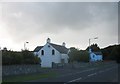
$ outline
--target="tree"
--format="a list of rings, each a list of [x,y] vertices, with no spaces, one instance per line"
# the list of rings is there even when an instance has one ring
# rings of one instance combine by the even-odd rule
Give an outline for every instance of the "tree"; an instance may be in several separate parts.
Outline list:
[[[112,60],[116,60],[119,64],[120,62],[120,55],[119,57],[120,53],[119,50],[120,52],[120,45],[117,46],[117,45],[113,47],[112,52],[111,51],[109,58]]]
[[[22,50],[21,54],[22,54],[24,61],[23,59],[23,64],[34,64],[35,62],[35,58],[34,54],[27,50]]]
[[[11,59],[12,59],[10,55],[9,56],[9,52],[3,50],[2,53],[2,64],[4,65],[8,64],[9,66],[11,63]]]
[[[7,51],[7,48],[5,47],[2,49],[5,51]]]
[[[70,62],[77,61],[78,62],[82,62],[80,61],[84,62],[88,62],[89,60],[89,52],[85,50],[79,50],[73,47],[71,49],[70,47],[69,60]]]
[[[120,44],[118,45],[114,45],[106,47],[100,50],[102,51],[104,60],[116,60],[119,64],[120,62],[120,51],[119,53],[120,49]]]
[[[79,53],[80,51],[80,56],[79,61],[85,62],[89,62],[89,52],[85,50],[80,50]]]
[[[96,44],[92,44],[90,47],[93,52],[99,52],[100,50],[99,46]],[[88,46],[86,50],[89,51],[89,47]]]
[[[21,52],[9,51],[3,50],[2,53],[2,64],[4,65],[8,65],[21,64],[39,64],[41,60],[40,59],[38,56],[33,56],[35,55],[31,52],[27,50],[22,50]]]
[[[69,56],[69,60],[70,62],[77,61],[78,56],[79,54],[79,50],[74,47],[71,47],[70,49],[70,53],[68,54]]]
[[[41,59],[37,56],[35,56],[34,59],[34,63],[37,64],[41,64]]]

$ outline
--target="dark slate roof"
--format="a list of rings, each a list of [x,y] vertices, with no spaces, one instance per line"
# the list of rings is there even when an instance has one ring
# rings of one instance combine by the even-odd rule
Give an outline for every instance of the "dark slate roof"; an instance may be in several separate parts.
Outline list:
[[[92,52],[97,55],[102,55],[102,52]]]
[[[43,46],[37,46],[34,50],[34,52],[38,52]]]
[[[55,48],[55,49],[61,53],[66,54],[67,54],[69,49],[68,49],[65,47],[64,46],[51,43],[50,44],[51,46]]]
[[[69,49],[68,49],[65,47],[64,46],[51,43],[48,43],[58,51],[61,53],[66,54],[67,54]],[[38,52],[43,46],[37,46],[34,50],[34,52]]]

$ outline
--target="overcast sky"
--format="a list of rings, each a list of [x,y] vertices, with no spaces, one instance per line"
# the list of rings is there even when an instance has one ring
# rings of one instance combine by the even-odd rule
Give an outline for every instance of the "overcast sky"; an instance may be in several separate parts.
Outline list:
[[[12,50],[20,50],[24,48],[24,42],[28,41],[29,43],[25,45],[31,50],[35,50],[33,49],[37,46],[41,46],[45,44],[48,37],[50,38],[52,43],[58,44],[61,45],[63,41],[64,42],[66,43],[66,47],[75,47],[81,49],[86,49],[89,44],[88,42],[89,38],[99,37],[97,38],[99,39],[95,40],[91,39],[91,44],[93,43],[97,43],[101,49],[102,48],[107,47],[107,46],[117,44],[118,42],[118,3],[116,2],[7,2],[5,3],[0,3],[0,10],[2,11],[0,14],[0,45],[2,48],[5,47]]]

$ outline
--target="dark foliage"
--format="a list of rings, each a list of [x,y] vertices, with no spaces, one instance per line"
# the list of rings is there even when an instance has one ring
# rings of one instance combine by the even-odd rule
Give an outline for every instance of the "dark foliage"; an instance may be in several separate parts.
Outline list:
[[[102,51],[104,58],[104,60],[117,60],[115,61],[120,62],[120,45],[112,45],[114,46],[109,46],[100,50]]]
[[[9,65],[22,64],[39,64],[40,62],[40,58],[37,57],[39,56],[33,56],[35,55],[31,52],[27,50],[23,50],[20,52],[11,51],[3,50],[2,53],[2,65]]]
[[[69,58],[69,62],[75,62],[73,61],[82,62],[88,62],[89,60],[89,55],[88,51],[84,50],[79,50],[73,47],[70,48]]]
[[[99,52],[100,50],[99,46],[96,44],[92,44],[90,47],[93,52]],[[88,52],[89,48],[88,46],[86,50],[87,50]]]

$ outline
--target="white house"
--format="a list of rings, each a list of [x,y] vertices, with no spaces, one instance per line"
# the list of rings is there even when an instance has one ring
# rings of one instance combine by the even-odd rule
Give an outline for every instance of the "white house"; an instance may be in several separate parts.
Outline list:
[[[100,52],[92,52],[91,48],[90,50],[89,48],[90,58],[90,62],[91,62],[95,61],[93,62],[97,61],[102,61],[103,59],[102,53]]]
[[[48,37],[46,44],[43,46],[37,46],[34,51],[34,54],[41,58],[41,67],[52,67],[52,63],[68,63],[68,59],[69,59],[68,55],[69,49],[68,50],[65,46],[65,45],[64,41],[62,45],[59,45],[51,43],[50,37],[49,39]]]

